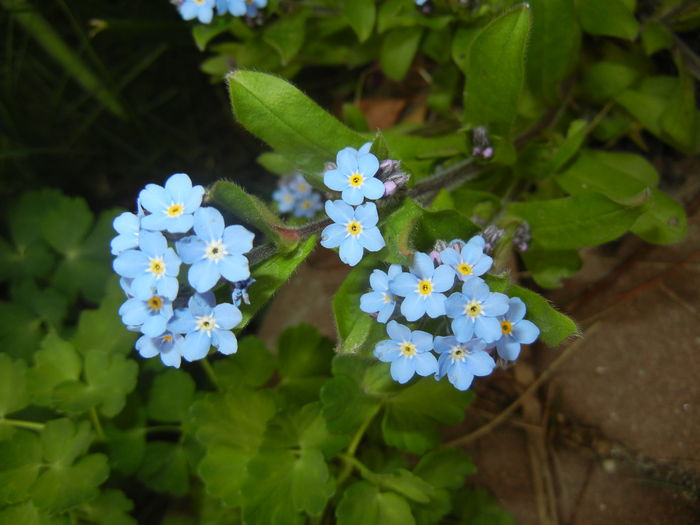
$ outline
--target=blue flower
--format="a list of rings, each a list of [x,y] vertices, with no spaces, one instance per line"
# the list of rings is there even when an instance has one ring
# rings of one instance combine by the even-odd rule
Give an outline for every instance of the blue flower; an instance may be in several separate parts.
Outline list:
[[[485,282],[481,278],[474,277],[464,282],[461,293],[453,293],[445,303],[446,314],[453,319],[452,324],[453,333],[461,341],[468,341],[474,335],[487,343],[495,342],[501,335],[500,325],[496,317],[505,313],[508,309],[508,297],[501,293],[492,293]]]
[[[440,256],[442,263],[451,266],[455,271],[458,278],[463,281],[473,276],[480,276],[487,272],[491,267],[493,260],[491,257],[483,253],[484,241],[481,236],[476,236],[471,239],[459,249],[460,243],[441,251]]]
[[[495,366],[494,360],[488,353],[484,351],[485,343],[477,338],[466,343],[458,341],[454,336],[442,337],[437,336],[435,340],[435,350],[440,354],[438,362],[439,371],[436,375],[436,381],[447,375],[451,383],[459,390],[463,391],[468,389],[473,380],[474,376],[485,376],[490,374]]]
[[[272,195],[273,199],[276,201],[278,208],[281,213],[287,213],[293,210],[295,206],[296,202],[296,196],[294,192],[291,187],[287,186],[282,186],[274,191]]]
[[[232,301],[235,306],[238,307],[243,303],[246,304],[250,304],[250,300],[248,294],[248,289],[256,280],[252,278],[248,278],[248,279],[236,282],[233,286],[232,297]]]
[[[191,20],[195,18],[198,18],[200,22],[206,24],[210,23],[212,19],[215,0],[186,0],[180,5],[179,10],[181,15],[184,20]]]
[[[111,254],[116,255],[126,250],[138,248],[140,227],[140,218],[135,214],[128,212],[124,212],[115,218],[113,222],[113,227],[118,234],[111,241]]]
[[[515,360],[519,356],[521,344],[529,344],[535,341],[541,332],[536,325],[530,321],[523,319],[526,312],[526,306],[520,298],[513,297],[508,300],[509,308],[505,315],[497,318],[500,324],[502,336],[495,344],[490,345],[491,347],[495,346],[500,357],[507,360]]]
[[[319,194],[314,192],[311,192],[307,194],[299,197],[293,211],[293,215],[296,217],[312,218],[324,207],[321,203],[321,198]]]
[[[151,290],[151,297],[146,299],[130,298],[120,307],[119,312],[123,323],[128,327],[138,327],[142,333],[150,337],[156,337],[162,335],[166,330],[167,324],[173,314],[172,302],[167,298],[156,295],[155,290]]]
[[[203,293],[211,289],[217,282],[221,276],[232,282],[240,281],[246,279],[250,276],[248,259],[241,254],[247,253],[252,247],[254,234],[242,226],[236,225],[225,227],[223,217],[219,211],[214,208],[205,207],[197,210],[194,215],[194,230],[196,235],[189,236],[177,242],[176,249],[184,263],[193,265],[188,270],[188,280],[191,286],[199,293]]]
[[[182,346],[184,343],[184,338],[180,335],[174,334],[171,332],[167,332],[157,337],[151,337],[144,335],[137,340],[135,344],[136,349],[143,358],[150,358],[160,354],[160,358],[164,365],[179,368],[181,361]]]
[[[324,172],[324,183],[333,190],[342,192],[342,200],[351,205],[360,205],[365,198],[374,200],[383,197],[385,190],[384,184],[375,176],[379,168],[379,160],[368,151],[371,144],[367,143],[359,151],[349,147],[345,148],[338,153],[336,158],[337,168]]]
[[[328,226],[323,230],[322,235],[321,245],[327,248],[339,247],[339,255],[341,260],[351,266],[355,266],[363,257],[363,248],[373,252],[380,250],[386,245],[376,225],[378,221],[377,209],[375,203],[369,203],[354,208],[340,200],[326,201],[325,206],[326,213],[335,223]]]
[[[228,0],[228,9],[231,14],[235,16],[241,16],[245,15],[252,17],[256,15],[259,8],[264,8],[267,4],[267,0]]]
[[[151,213],[142,218],[141,225],[143,229],[159,231],[165,230],[171,233],[185,233],[192,228],[194,211],[200,207],[204,192],[204,188],[199,185],[193,187],[190,179],[185,173],[178,173],[169,177],[164,187],[154,184],[149,184],[140,192],[139,199],[142,207]]]
[[[296,195],[298,197],[306,196],[312,192],[312,187],[301,174],[295,174],[289,182],[289,186]]]
[[[145,231],[140,234],[139,250],[132,249],[120,253],[113,263],[113,268],[117,274],[128,279],[133,279],[130,284],[130,293],[136,297],[144,300],[150,298],[153,294],[152,290],[155,288],[157,295],[174,301],[177,294],[178,286],[177,276],[181,262],[173,249],[168,247],[165,237],[159,232],[151,232]]]
[[[414,264],[410,273],[406,272],[400,274],[393,279],[390,287],[391,291],[397,295],[405,298],[401,306],[401,312],[408,321],[415,321],[427,313],[429,317],[435,318],[445,314],[445,307],[446,297],[442,292],[449,290],[454,283],[454,270],[446,265],[440,265],[436,269],[430,256],[424,253],[416,252],[414,259]]]
[[[242,321],[242,316],[240,310],[232,304],[224,303],[216,305],[213,293],[209,292],[204,294],[196,294],[191,297],[188,303],[188,308],[176,311],[174,320],[170,323],[169,327],[172,332],[185,335],[181,353],[186,360],[192,361],[204,358],[208,353],[211,346],[217,347],[219,352],[225,355],[229,355],[237,351],[237,339],[231,330]]]
[[[410,380],[415,373],[425,377],[438,372],[438,364],[436,358],[430,351],[433,347],[433,336],[428,333],[417,330],[412,332],[409,328],[394,321],[390,321],[387,325],[387,332],[391,340],[385,340],[378,343],[375,347],[374,354],[381,362],[391,362],[390,372],[393,379],[402,384]]]
[[[394,295],[390,291],[390,281],[402,272],[401,265],[393,264],[389,267],[388,274],[375,268],[370,277],[370,284],[373,291],[363,294],[360,298],[360,308],[363,312],[370,313],[378,313],[377,321],[381,323],[386,323],[393,313],[396,305],[396,300]]]

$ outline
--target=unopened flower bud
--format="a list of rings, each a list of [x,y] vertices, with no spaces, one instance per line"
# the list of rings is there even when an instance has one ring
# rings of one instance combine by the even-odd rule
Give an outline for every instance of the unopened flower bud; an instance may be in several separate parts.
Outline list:
[[[333,162],[326,162],[324,165],[324,172],[327,171],[329,171],[337,169],[337,165]]]
[[[531,239],[531,230],[528,222],[523,221],[518,227],[515,232],[513,239],[513,243],[520,252],[524,252],[528,250]]]
[[[498,242],[502,239],[505,234],[504,230],[492,224],[487,226],[481,234],[485,241],[484,252],[488,254],[492,254]]]
[[[386,197],[390,196],[394,194],[398,188],[397,184],[392,181],[389,180],[384,182],[385,191],[384,193],[384,197]]]
[[[473,147],[472,152],[472,156],[476,157],[480,157],[484,159],[488,159],[492,157],[494,152],[490,142],[488,130],[485,126],[479,126],[473,129],[472,136]]]
[[[436,265],[441,265],[442,261],[440,256],[440,252],[436,250],[433,250],[428,254],[435,264]]]

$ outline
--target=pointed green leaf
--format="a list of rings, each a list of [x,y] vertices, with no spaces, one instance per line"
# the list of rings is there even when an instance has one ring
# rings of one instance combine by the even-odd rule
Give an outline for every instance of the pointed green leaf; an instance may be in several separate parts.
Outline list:
[[[428,503],[434,491],[433,486],[409,471],[405,469],[399,469],[391,473],[377,474],[371,479],[382,488],[393,491],[414,502],[421,503]]]
[[[239,340],[235,358],[216,361],[214,367],[219,386],[225,389],[236,388],[240,385],[246,385],[254,388],[263,386],[270,378],[275,371],[276,367],[275,359],[263,341],[256,336],[250,335]]]
[[[5,353],[0,353],[0,420],[7,415],[20,410],[28,405],[29,399],[26,383],[27,367],[23,360],[14,360]]]
[[[360,42],[366,41],[372,33],[376,14],[375,0],[342,0],[342,7],[344,15],[348,20],[351,26],[357,35]]]
[[[682,205],[672,198],[659,190],[653,188],[651,195],[645,206],[645,211],[631,227],[631,232],[648,242],[658,244],[670,244],[681,241],[687,235],[687,219],[685,211]]]
[[[520,255],[532,277],[538,285],[544,288],[555,288],[561,286],[561,281],[576,274],[581,268],[582,264],[582,260],[577,251],[573,250],[544,250],[532,247]]]
[[[456,489],[460,487],[464,484],[464,478],[469,475],[476,473],[477,469],[472,461],[461,449],[451,448],[442,448],[430,452],[422,457],[412,472],[437,488]]]
[[[282,65],[288,64],[297,54],[303,45],[305,37],[305,24],[308,17],[308,11],[304,9],[298,9],[292,13],[288,13],[266,26],[263,35],[263,40],[272,47],[279,53]]]
[[[104,491],[94,500],[80,507],[81,513],[84,513],[87,519],[99,525],[136,525],[136,520],[129,515],[133,508],[133,503],[120,490],[109,489]]]
[[[415,521],[408,504],[404,498],[392,492],[383,492],[376,486],[364,481],[359,481],[351,485],[344,491],[343,496],[336,510],[336,516],[338,520],[338,525],[354,525],[360,523],[364,525],[414,525]]]
[[[387,263],[395,263],[409,266],[412,262],[413,248],[410,244],[410,236],[418,220],[424,212],[423,208],[407,197],[400,207],[394,211],[381,222],[381,231],[386,243],[386,247],[379,253],[379,257]]]
[[[417,27],[399,27],[391,30],[384,36],[380,53],[380,63],[382,70],[389,78],[398,82],[402,80],[408,71],[412,63],[423,33],[423,28]]]
[[[321,108],[299,90],[284,80],[274,76],[258,72],[238,70],[227,76],[233,112],[238,121],[252,133],[257,136],[308,173],[317,174],[321,172],[326,162],[334,161],[339,150],[348,146],[359,148],[365,141],[362,136],[348,128]]]
[[[149,394],[148,411],[150,419],[161,422],[179,422],[183,420],[193,400],[196,386],[190,375],[182,371],[170,369],[164,372],[155,378]]]
[[[9,505],[22,502],[29,497],[29,490],[36,479],[40,470],[42,461],[42,452],[40,440],[35,433],[18,429],[9,440],[2,440],[0,448],[0,506]]]
[[[466,74],[465,94],[464,98],[465,122],[471,126],[487,126],[494,143],[495,159],[507,163],[512,163],[515,158],[515,153],[511,140],[511,129],[517,114],[518,106],[525,78],[525,58],[531,21],[530,8],[528,4],[522,4],[496,18],[480,31],[472,43],[470,49],[469,69]]]
[[[639,25],[634,16],[633,10],[622,0],[576,0],[576,11],[583,29],[589,34],[616,37],[632,41],[636,38],[639,29]]]
[[[41,345],[42,349],[34,354],[34,366],[29,370],[28,377],[29,388],[33,402],[42,406],[50,405],[54,388],[63,382],[79,380],[82,369],[82,360],[73,345],[52,333],[45,337]]]

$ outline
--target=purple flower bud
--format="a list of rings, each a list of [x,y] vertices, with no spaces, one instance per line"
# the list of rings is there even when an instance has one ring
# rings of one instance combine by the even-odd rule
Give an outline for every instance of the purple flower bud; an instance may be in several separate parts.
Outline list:
[[[516,247],[520,252],[524,252],[528,250],[531,239],[531,230],[529,224],[525,221],[519,225],[514,234],[513,242]]]
[[[438,266],[442,264],[442,261],[440,256],[440,252],[436,250],[432,250],[428,255],[433,261]]]
[[[483,152],[482,156],[486,159],[488,159],[492,157],[493,155],[493,148],[491,147],[487,147]]]
[[[485,241],[484,253],[491,254],[500,240],[502,239],[505,234],[504,230],[492,224],[487,226],[481,234]]]
[[[384,196],[386,197],[390,196],[394,194],[398,188],[397,184],[392,181],[388,180],[390,181],[385,181],[384,184],[385,189]]]
[[[472,156],[476,157],[480,157],[484,159],[488,159],[492,157],[494,152],[489,139],[488,129],[484,126],[477,126],[472,132],[472,141],[473,143]]]

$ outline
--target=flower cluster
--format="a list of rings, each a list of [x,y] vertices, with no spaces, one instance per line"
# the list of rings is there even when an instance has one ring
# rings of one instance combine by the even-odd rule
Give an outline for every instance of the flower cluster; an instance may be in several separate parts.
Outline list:
[[[191,361],[205,357],[213,344],[224,355],[237,351],[237,341],[231,330],[243,319],[237,305],[247,301],[247,288],[251,283],[248,259],[244,256],[252,247],[254,235],[240,225],[225,226],[223,217],[217,209],[201,206],[205,188],[193,185],[187,174],[179,173],[169,177],[164,187],[150,183],[140,192],[137,205],[138,214],[126,212],[115,218],[113,225],[118,234],[111,242],[112,254],[116,256],[112,265],[128,298],[119,310],[122,321],[129,329],[144,334],[136,341],[136,348],[143,357],[160,356],[164,365],[179,367],[182,358]],[[212,290],[222,278],[233,283],[232,303],[216,304]],[[187,282],[194,292],[188,300],[178,279],[182,263],[188,265]]]
[[[258,10],[264,8],[267,4],[267,0],[175,0],[174,2],[178,7],[179,12],[184,20],[192,20],[196,18],[202,23],[207,24],[211,22],[215,11],[220,15],[224,15],[228,13],[234,16],[241,16],[254,17],[258,14]]]
[[[377,269],[370,276],[371,291],[360,297],[360,310],[376,316],[377,321],[387,323],[387,332],[390,338],[377,344],[373,353],[381,361],[391,363],[391,376],[400,383],[405,383],[416,374],[423,376],[434,375],[438,381],[446,376],[458,390],[467,390],[476,376],[490,375],[496,364],[491,354],[494,348],[499,357],[505,360],[514,360],[519,356],[521,344],[531,344],[539,335],[539,330],[532,322],[525,320],[526,307],[521,299],[491,291],[482,277],[492,266],[492,258],[484,253],[485,241],[479,234],[466,242],[455,240],[429,255],[419,252],[415,254],[413,266],[406,273],[400,265],[391,265],[387,273]],[[450,319],[451,334],[436,337],[424,331],[411,329],[392,319],[400,299],[399,312],[407,321],[414,322],[426,316],[433,319],[444,317]],[[460,290],[446,295],[457,284]],[[439,358],[432,354],[434,349]]]
[[[385,195],[385,184],[376,177],[380,168],[380,164],[376,156],[370,153],[371,143],[366,143],[359,150],[347,147],[338,152],[335,163],[324,174],[324,184],[333,190],[341,193],[341,200],[326,201],[325,206],[326,213],[335,222],[323,229],[321,244],[327,248],[339,248],[340,260],[351,266],[355,266],[362,258],[365,249],[372,252],[379,251],[385,246],[385,242],[377,227],[378,217],[376,204],[370,202],[363,204],[364,199],[377,200]]]
[[[279,187],[272,195],[281,213],[291,213],[294,217],[311,219],[324,207],[321,203],[321,195],[313,190],[312,186],[307,182],[301,174],[297,174],[291,177],[284,178],[280,180]]]

